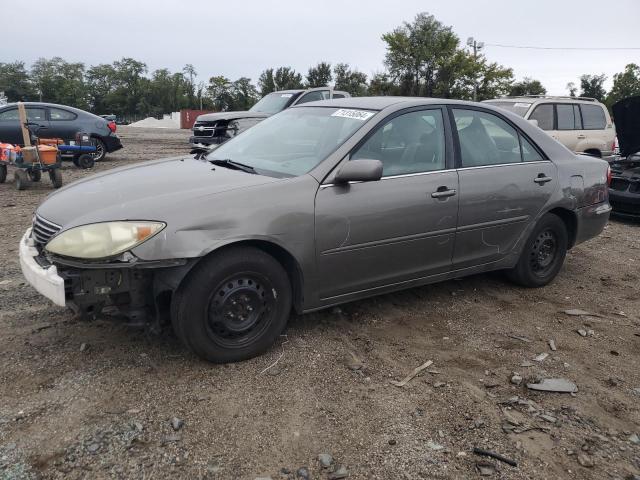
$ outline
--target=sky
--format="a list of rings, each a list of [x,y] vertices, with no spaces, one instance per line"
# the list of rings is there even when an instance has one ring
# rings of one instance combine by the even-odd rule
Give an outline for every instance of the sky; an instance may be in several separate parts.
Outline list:
[[[368,75],[384,70],[385,45],[380,36],[425,11],[431,13],[442,23],[451,27],[464,43],[470,35],[486,44],[484,52],[488,59],[512,68],[516,78],[531,77],[539,79],[552,95],[567,95],[567,82],[579,83],[579,76],[586,73],[607,75],[606,88],[610,88],[613,75],[632,62],[640,64],[640,37],[637,33],[640,16],[640,0],[538,0],[527,2],[515,0],[478,0],[474,2],[458,0],[326,0],[322,1],[280,0],[207,1],[203,0],[110,0],[102,3],[72,0],[0,0],[0,12],[4,18],[0,40],[0,62],[21,60],[30,65],[36,58],[57,56],[91,65],[111,62],[125,56],[145,62],[151,71],[160,67],[179,72],[186,63],[193,64],[202,82],[215,75],[223,75],[233,80],[245,75],[256,82],[260,72],[269,67],[290,66],[303,74],[318,61],[345,62]],[[490,44],[547,47],[639,48],[635,50],[533,50],[495,47]]]

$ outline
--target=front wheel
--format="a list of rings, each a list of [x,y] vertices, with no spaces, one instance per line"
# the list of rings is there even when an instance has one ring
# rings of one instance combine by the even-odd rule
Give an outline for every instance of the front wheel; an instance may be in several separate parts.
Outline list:
[[[526,287],[540,287],[549,283],[556,277],[562,266],[565,258],[568,245],[568,236],[565,224],[559,217],[553,214],[546,214],[540,220],[529,237],[522,252],[518,262],[514,268],[507,272],[510,279],[519,284]]]
[[[172,300],[172,324],[177,335],[187,347],[203,359],[217,363],[235,362],[256,356],[267,350],[275,341],[286,326],[291,310],[291,287],[287,273],[278,261],[259,249],[247,247],[233,247],[212,255],[200,261],[178,288]]]
[[[41,170],[30,170],[29,169],[28,174],[32,182],[39,182],[41,179]]]
[[[61,188],[63,184],[62,174],[59,168],[56,168],[49,171],[49,176],[52,184],[55,189]]]

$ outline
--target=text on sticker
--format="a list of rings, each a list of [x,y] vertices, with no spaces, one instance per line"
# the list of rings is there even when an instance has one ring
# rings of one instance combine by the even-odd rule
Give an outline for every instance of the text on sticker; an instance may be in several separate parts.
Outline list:
[[[339,109],[330,116],[337,117],[349,118],[363,121],[368,119],[375,114],[372,112],[360,110],[343,109]]]

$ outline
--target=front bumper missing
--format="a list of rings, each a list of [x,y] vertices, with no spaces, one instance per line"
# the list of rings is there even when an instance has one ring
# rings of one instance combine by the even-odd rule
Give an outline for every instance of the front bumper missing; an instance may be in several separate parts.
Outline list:
[[[58,275],[57,267],[53,265],[46,267],[41,266],[35,259],[39,254],[31,237],[31,228],[29,228],[21,239],[19,247],[19,253],[20,263],[23,275],[28,282],[41,294],[49,299],[55,304],[63,307],[66,306],[66,301],[64,279]]]

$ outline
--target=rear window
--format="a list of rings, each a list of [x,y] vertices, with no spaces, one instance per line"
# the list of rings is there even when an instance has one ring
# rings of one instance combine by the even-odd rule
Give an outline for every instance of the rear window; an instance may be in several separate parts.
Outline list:
[[[591,105],[581,104],[580,107],[582,114],[583,124],[583,128],[589,130],[598,130],[606,128],[606,119],[604,111],[602,107],[598,105]]]
[[[525,102],[497,101],[487,101],[486,103],[490,105],[502,108],[523,117],[529,109],[533,103]]]
[[[66,110],[55,108],[50,108],[50,119],[54,121],[59,120],[74,120],[77,116],[73,113]]]

